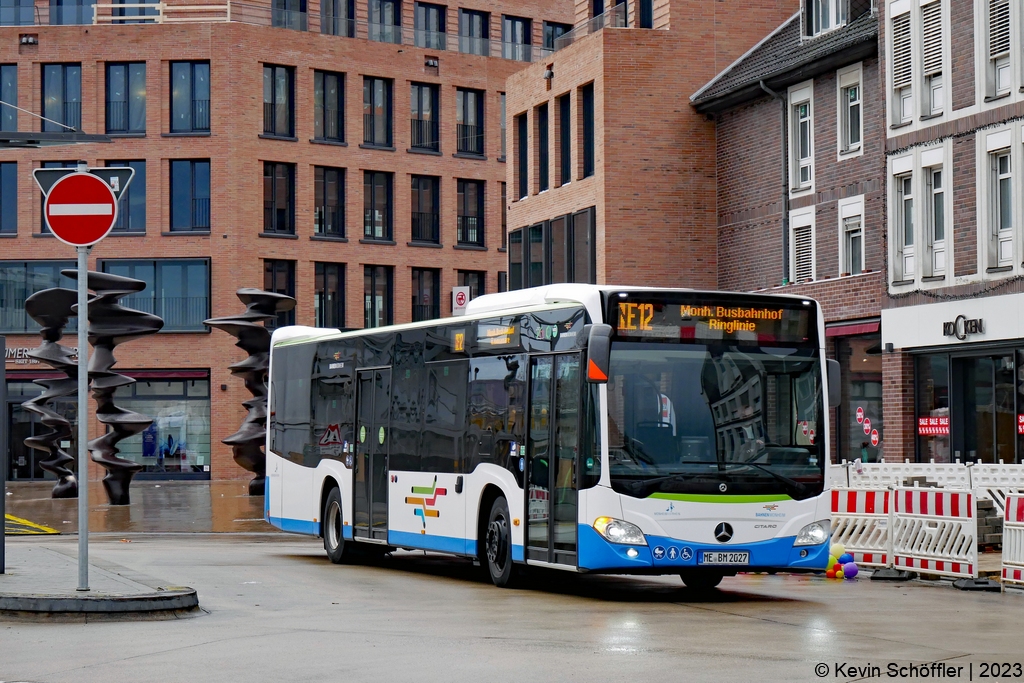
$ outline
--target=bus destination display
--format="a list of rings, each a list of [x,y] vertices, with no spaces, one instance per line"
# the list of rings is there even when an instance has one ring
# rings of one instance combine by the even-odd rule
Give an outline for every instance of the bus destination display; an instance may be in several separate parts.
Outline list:
[[[811,337],[811,310],[789,308],[776,305],[749,306],[725,305],[714,302],[697,301],[682,303],[659,301],[619,301],[613,308],[617,334],[620,338],[655,339],[678,341],[732,340],[754,342],[806,343]]]

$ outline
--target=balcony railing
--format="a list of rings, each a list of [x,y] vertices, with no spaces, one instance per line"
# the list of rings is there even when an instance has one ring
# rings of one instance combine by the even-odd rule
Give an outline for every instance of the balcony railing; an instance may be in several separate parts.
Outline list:
[[[415,29],[414,33],[415,45],[419,47],[436,50],[447,50],[447,34],[444,32],[432,31],[421,29]]]
[[[391,143],[389,134],[390,124],[389,117],[381,115],[371,114],[364,114],[364,144],[370,145],[387,146]]]
[[[532,62],[532,45],[513,42],[502,42],[502,57],[506,59],[525,62]]]
[[[457,152],[461,153],[476,154],[482,155],[484,151],[483,130],[482,126],[462,124],[457,124]]]
[[[484,38],[459,35],[459,52],[466,54],[472,54],[476,55],[489,56],[491,52],[490,39]]]
[[[341,206],[317,206],[315,209],[315,233],[319,235],[325,235],[337,237],[344,237],[343,211]]]
[[[127,133],[129,128],[128,112],[129,108],[128,102],[124,101],[107,101],[106,106],[106,129],[108,133]]]
[[[439,151],[439,140],[438,121],[426,120],[413,118],[411,121],[411,147],[418,149],[423,149],[435,151]]]
[[[172,224],[171,231],[176,232],[201,231],[206,231],[210,230],[211,223],[210,218],[210,198],[193,198],[191,201],[191,207],[190,224],[186,225],[176,225]]]
[[[356,35],[356,20],[347,18],[326,15],[319,17],[320,31],[322,34],[354,38]]]
[[[483,221],[481,217],[464,215],[457,215],[457,238],[459,243],[479,246],[483,246]]]
[[[368,208],[364,210],[364,239],[375,240],[390,240],[391,236],[389,224],[390,220],[387,212]]]
[[[287,104],[277,104],[264,102],[264,135],[292,136],[293,132],[291,126],[290,106]]]
[[[315,137],[319,139],[338,141],[342,141],[344,134],[342,111],[337,108],[316,106],[315,109],[315,116],[316,124]]]
[[[595,17],[557,38],[554,42],[554,52],[571,45],[575,41],[583,37],[597,32],[607,27],[616,28],[623,28],[627,26],[627,3],[621,3],[610,8],[602,14]]]
[[[431,320],[440,317],[438,306],[431,304],[413,304],[413,321]]]
[[[439,215],[435,213],[412,212],[412,241],[435,243],[439,243]]]
[[[368,36],[371,41],[382,42],[398,44],[402,44],[402,27],[397,25],[373,22],[368,24]]]
[[[163,331],[179,331],[206,330],[202,322],[209,317],[209,297],[160,297],[148,296],[144,293],[127,297],[122,300],[124,306],[160,316],[164,321]]]
[[[210,100],[206,99],[202,100],[192,100],[190,104],[189,120],[185,121],[183,116],[179,118],[178,111],[172,112],[172,122],[171,133],[178,133],[203,132],[209,132],[210,128]]]

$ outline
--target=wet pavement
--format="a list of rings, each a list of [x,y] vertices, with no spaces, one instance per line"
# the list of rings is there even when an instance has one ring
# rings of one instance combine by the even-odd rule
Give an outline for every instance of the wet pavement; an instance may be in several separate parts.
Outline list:
[[[703,594],[684,588],[677,577],[582,576],[537,570],[520,590],[495,589],[470,562],[424,553],[398,552],[373,564],[331,565],[318,540],[282,534],[133,534],[127,544],[112,536],[99,536],[90,547],[91,557],[199,590],[204,615],[189,619],[151,622],[66,624],[0,621],[0,680],[44,682],[179,681],[413,681],[420,683],[463,681],[727,681],[910,680],[912,667],[930,666],[928,679],[936,679],[933,663],[955,673],[940,680],[980,680],[983,665],[1009,664],[1010,681],[1022,661],[1020,616],[1024,611],[1023,595],[959,592],[942,582],[883,583],[866,580],[836,581],[814,576],[748,575],[725,579],[720,590]],[[23,537],[7,541],[11,547],[43,545],[73,553],[74,537]]]
[[[90,482],[89,489],[90,512],[89,521],[90,532],[266,532],[276,530],[263,519],[263,496],[253,497],[247,494],[247,481],[139,481],[132,482],[130,490],[131,504],[127,506],[110,506],[100,481]],[[77,533],[78,520],[77,499],[50,499],[53,482],[7,482],[6,513],[36,524],[52,528],[61,533]]]

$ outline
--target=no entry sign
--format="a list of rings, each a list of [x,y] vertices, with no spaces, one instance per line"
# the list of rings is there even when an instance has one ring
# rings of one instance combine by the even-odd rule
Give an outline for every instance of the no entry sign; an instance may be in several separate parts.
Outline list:
[[[51,186],[44,203],[44,216],[53,234],[62,241],[73,246],[88,246],[96,243],[105,237],[115,224],[117,217],[118,203],[112,188],[99,177],[86,172],[75,172],[64,176]]]

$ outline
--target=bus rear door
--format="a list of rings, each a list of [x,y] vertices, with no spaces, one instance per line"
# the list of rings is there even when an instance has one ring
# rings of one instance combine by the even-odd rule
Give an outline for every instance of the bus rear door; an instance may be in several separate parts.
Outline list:
[[[389,430],[391,382],[391,368],[386,368],[359,371],[357,375],[356,399],[357,407],[355,460],[353,470],[354,534],[356,538],[386,542],[388,525],[387,510]]]

